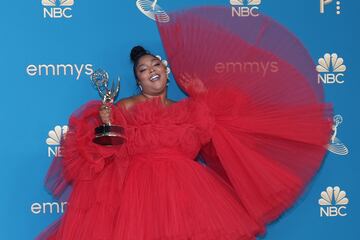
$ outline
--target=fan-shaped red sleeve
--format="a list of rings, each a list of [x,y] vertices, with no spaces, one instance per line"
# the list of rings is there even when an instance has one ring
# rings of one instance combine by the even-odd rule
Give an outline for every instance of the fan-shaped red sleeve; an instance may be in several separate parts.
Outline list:
[[[212,128],[208,129],[211,141],[201,149],[201,153],[210,168],[214,170],[234,188],[242,204],[253,219],[263,225],[277,218],[294,203],[321,165],[326,153],[326,146],[331,134],[332,105],[325,103],[322,85],[316,83],[317,75],[314,64],[308,52],[297,38],[282,26],[270,18],[263,15],[255,18],[233,18],[226,7],[200,7],[169,14],[170,22],[158,22],[158,29],[175,79],[182,89],[190,95],[190,99],[209,109],[209,117],[214,123]],[[183,73],[193,76],[193,84],[186,82]],[[207,91],[199,91],[197,80],[201,81]],[[207,130],[204,126],[198,127]]]

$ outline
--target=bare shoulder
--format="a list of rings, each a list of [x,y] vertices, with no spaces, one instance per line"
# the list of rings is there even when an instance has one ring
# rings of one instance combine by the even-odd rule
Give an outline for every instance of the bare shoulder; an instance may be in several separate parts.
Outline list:
[[[126,110],[127,109],[131,108],[137,101],[136,96],[129,96],[131,97],[127,97],[119,100],[116,104],[118,106],[124,106]]]
[[[171,99],[168,98],[167,100],[171,103],[168,105],[171,105],[175,103],[176,103],[178,102]]]

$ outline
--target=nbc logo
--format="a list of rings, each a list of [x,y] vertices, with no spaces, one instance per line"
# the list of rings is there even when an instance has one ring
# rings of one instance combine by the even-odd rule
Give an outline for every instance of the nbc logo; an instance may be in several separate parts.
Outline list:
[[[322,15],[325,11],[325,8],[326,6],[331,4],[334,1],[332,0],[320,0],[320,12]],[[336,13],[337,15],[341,14],[340,9],[341,9],[340,5],[341,3],[340,1],[336,1]]]
[[[157,0],[152,1],[148,0],[137,0],[136,3],[137,8],[145,15],[151,19],[155,21],[164,22],[169,22],[170,18],[166,12],[157,4]]]
[[[230,0],[231,7],[231,11],[232,17],[246,17],[250,16],[254,17],[259,16],[259,5],[261,4],[261,0]]]
[[[320,217],[333,217],[340,216],[342,217],[347,216],[346,210],[346,206],[349,202],[348,198],[346,196],[346,192],[342,190],[340,190],[340,187],[336,186],[334,187],[327,187],[326,190],[321,192],[321,197],[318,201],[318,202],[320,206]]]
[[[66,125],[62,126],[56,125],[58,126],[55,126],[54,130],[50,130],[48,134],[48,139],[47,137],[46,142],[48,146],[48,157],[61,156],[60,148],[60,144],[61,140],[64,136],[68,130],[68,126]]]
[[[72,18],[72,10],[71,6],[75,5],[74,4],[74,0],[42,0],[43,10],[43,17],[45,18],[49,17],[50,18]]]
[[[336,83],[340,84],[344,83],[343,76],[344,78],[344,72],[346,71],[346,67],[344,64],[344,59],[340,57],[335,53],[329,54],[331,53],[326,53],[322,59],[321,57],[318,61],[318,66],[317,64],[316,69],[318,73],[318,84],[322,83],[327,84],[332,84]]]
[[[333,133],[329,143],[328,142],[327,148],[329,151],[335,154],[342,155],[347,155],[349,152],[348,148],[346,146],[337,136],[338,131],[338,127],[343,121],[343,117],[340,115],[335,115],[333,118],[333,125],[332,127]]]

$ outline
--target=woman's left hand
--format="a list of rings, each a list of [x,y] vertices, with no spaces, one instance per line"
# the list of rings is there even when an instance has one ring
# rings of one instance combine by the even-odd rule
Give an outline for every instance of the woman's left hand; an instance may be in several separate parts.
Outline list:
[[[179,81],[182,86],[180,87],[183,87],[185,91],[191,95],[201,93],[207,91],[207,89],[201,79],[196,75],[191,75],[188,73],[184,73],[180,75],[180,77]]]

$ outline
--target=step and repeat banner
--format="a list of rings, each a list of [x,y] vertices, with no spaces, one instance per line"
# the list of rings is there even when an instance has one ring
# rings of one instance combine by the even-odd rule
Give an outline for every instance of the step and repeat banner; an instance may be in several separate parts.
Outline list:
[[[66,209],[67,203],[52,198],[44,189],[43,180],[53,157],[59,154],[59,143],[66,129],[69,115],[81,105],[92,99],[99,99],[97,92],[91,85],[90,76],[97,68],[102,68],[109,72],[110,80],[120,77],[121,83],[119,98],[130,96],[138,93],[129,56],[132,47],[139,44],[166,59],[155,23],[147,5],[160,10],[165,18],[170,11],[194,6],[211,5],[227,6],[232,17],[239,18],[255,18],[261,13],[268,15],[284,25],[299,38],[308,50],[317,66],[318,76],[317,83],[324,86],[327,100],[334,103],[333,136],[329,139],[328,152],[324,164],[304,195],[300,198],[296,205],[277,221],[269,225],[267,235],[261,239],[273,240],[334,239],[360,239],[355,228],[360,225],[359,212],[359,189],[357,185],[359,169],[359,149],[357,145],[358,125],[359,80],[356,74],[359,66],[359,30],[356,24],[360,3],[354,0],[308,0],[298,1],[276,0],[215,0],[211,1],[193,0],[161,0],[157,1],[141,0],[116,1],[112,0],[46,0],[26,1],[2,1],[0,51],[1,87],[1,160],[0,177],[3,188],[1,198],[0,239],[10,239],[23,240],[32,239],[47,226],[61,216]],[[185,97],[171,77],[169,86],[168,97],[178,101]]]

